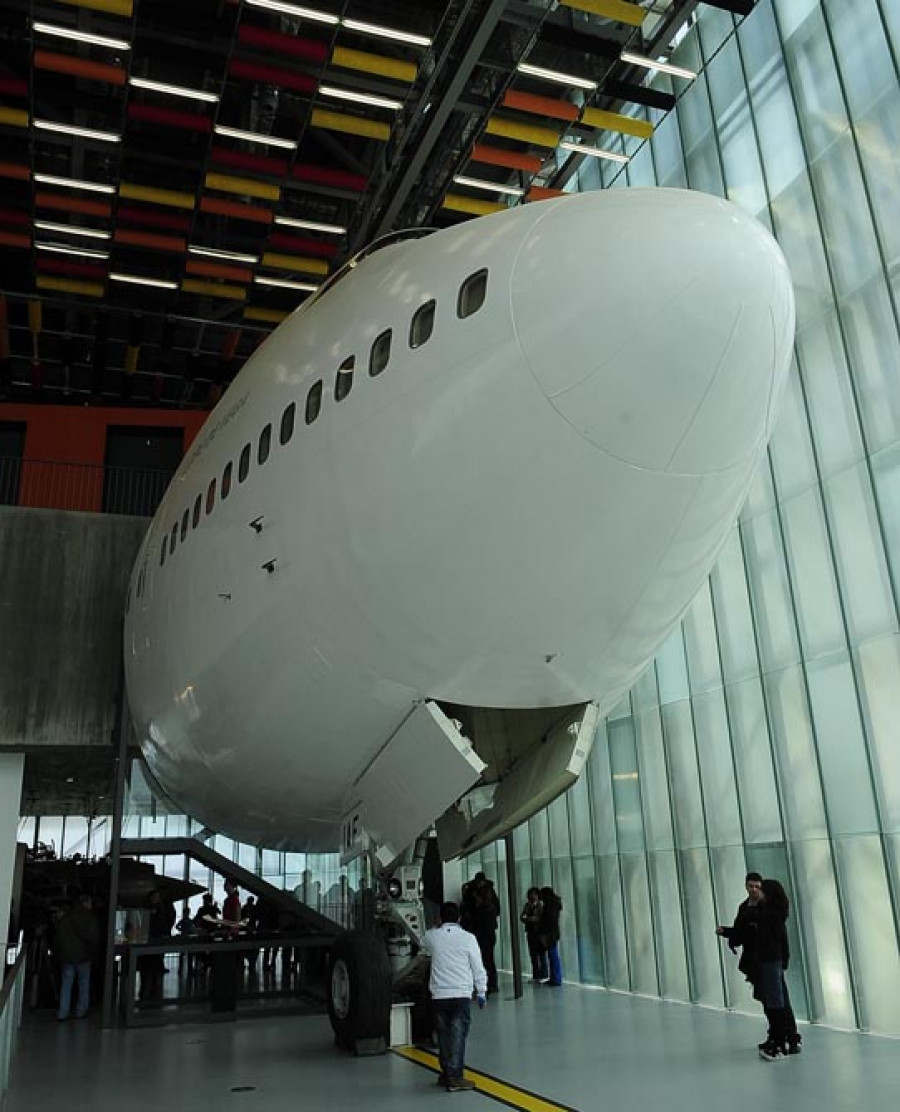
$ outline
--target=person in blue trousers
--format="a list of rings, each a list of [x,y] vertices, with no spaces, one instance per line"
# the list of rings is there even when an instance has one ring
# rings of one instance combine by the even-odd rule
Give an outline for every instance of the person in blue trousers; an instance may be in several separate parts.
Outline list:
[[[558,949],[560,937],[560,917],[562,909],[562,899],[548,886],[540,889],[540,897],[543,907],[539,927],[539,935],[540,941],[546,952],[549,965],[549,980],[543,983],[553,987],[562,986],[562,967]]]
[[[460,911],[457,903],[447,902],[441,905],[439,926],[426,932],[424,948],[431,958],[430,987],[439,1052],[440,1074],[437,1082],[451,1092],[475,1089],[474,1083],[464,1077],[465,1046],[471,1020],[471,998],[475,993],[479,1008],[484,1008],[487,998],[487,977],[478,943],[474,935],[459,926]]]
[[[69,1018],[73,988],[77,981],[77,996],[74,1014],[76,1018],[82,1018],[87,1014],[90,1003],[90,986],[91,964],[98,942],[98,930],[90,895],[80,894],[58,922],[53,937],[53,950],[61,968],[61,987],[57,1019],[63,1021]]]

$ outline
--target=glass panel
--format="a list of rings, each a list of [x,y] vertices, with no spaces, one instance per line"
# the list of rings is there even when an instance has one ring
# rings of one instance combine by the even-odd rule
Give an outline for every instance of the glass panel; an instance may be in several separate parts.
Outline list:
[[[621,861],[631,976],[631,987],[634,992],[657,995],[659,991],[654,944],[653,921],[650,902],[646,860],[644,853],[622,853]]]
[[[900,637],[896,636],[865,642],[856,651],[862,708],[870,743],[870,752],[880,807],[882,831],[892,833],[900,832],[900,747],[897,743],[897,724],[900,720]]]
[[[830,521],[841,588],[851,640],[857,642],[897,630],[897,619],[880,530],[868,473],[863,465],[858,465],[825,482],[825,499]]]
[[[703,692],[722,685],[720,670],[715,620],[713,614],[710,588],[707,580],[702,586],[684,617],[683,630],[691,693]]]
[[[564,797],[568,815],[569,836],[572,856],[587,856],[592,854],[593,848],[588,782],[585,776],[580,776]]]
[[[689,694],[689,688],[682,629],[679,625],[661,646],[656,658],[656,666],[659,688],[660,703],[668,703],[687,698]]]
[[[617,851],[615,817],[613,802],[608,740],[605,724],[601,724],[598,729],[594,744],[588,761],[586,773],[589,785],[595,850],[602,854],[613,854]],[[532,840],[533,856],[537,857],[538,853]]]
[[[853,677],[847,652],[842,652],[807,664],[807,677],[831,836],[843,834],[877,832],[878,826],[875,803]]]
[[[718,940],[714,932],[716,914],[713,900],[707,849],[687,849],[678,851],[688,943],[691,998],[694,1002],[714,1006],[723,1006],[724,999]]]
[[[809,1019],[846,1029],[856,1027],[856,1021],[843,931],[829,843],[818,839],[793,843],[793,865],[796,882],[796,908],[801,918],[810,1001]]]
[[[853,978],[859,1005],[859,1023],[862,1028],[895,1035],[900,1034],[900,963],[897,959],[898,941],[881,840],[878,836],[835,838],[835,861],[845,909],[847,931],[852,957]]]
[[[662,724],[659,708],[637,714],[635,721],[640,791],[643,808],[643,822],[646,844],[650,849],[671,849],[674,845],[674,839],[668,781],[662,732]]]
[[[792,610],[790,593],[777,515],[770,511],[743,523],[741,527],[761,656],[764,670],[773,670],[799,660],[799,648]]]
[[[833,297],[817,215],[807,174],[805,172],[777,196],[772,198],[771,207],[776,236],[789,265],[795,294],[798,330],[816,319],[832,305]]]
[[[690,997],[680,890],[674,851],[650,852],[648,858],[661,996],[666,998],[687,1001]]]
[[[807,489],[818,481],[804,399],[797,364],[793,360],[786,388],[780,404],[778,419],[769,448],[778,500],[784,500]]]
[[[788,501],[782,507],[782,520],[785,542],[792,573],[801,642],[806,657],[814,657],[844,647],[845,632],[820,493],[816,488]]]
[[[600,887],[600,904],[603,922],[604,960],[606,971],[606,983],[608,987],[628,991],[630,987],[626,935],[618,854],[607,854],[596,858]]]
[[[838,80],[828,33],[821,11],[813,11],[805,22],[785,44],[785,59],[796,99],[797,115],[800,121],[807,147],[807,156],[811,161],[835,141],[835,137],[846,131],[848,124],[845,105]],[[781,19],[790,21],[793,0],[776,0],[776,8]]]
[[[725,688],[743,825],[744,839],[747,844],[780,841],[783,837],[769,733],[761,684],[758,678]]]
[[[759,667],[739,530],[735,528],[730,531],[711,575],[711,579],[722,671],[726,683],[748,678],[759,673]]]
[[[819,468],[823,476],[834,474],[863,458],[864,453],[853,391],[836,313],[830,309],[826,314],[797,335],[797,350],[817,452]]]
[[[674,822],[677,845],[681,848],[706,845],[706,836],[690,705],[683,701],[662,707],[664,737],[671,783],[671,795],[674,811]]]
[[[886,39],[881,19],[880,6],[875,0],[855,0],[852,5],[826,0],[823,5],[830,31],[836,59],[841,75],[844,95],[853,118],[859,118],[882,93],[896,86],[897,74]]]
[[[791,839],[828,838],[817,759],[803,679],[799,668],[790,668],[765,677],[765,686],[774,738],[785,824]]]
[[[556,798],[546,809],[549,821],[551,857],[556,858],[568,857],[570,853],[570,846],[567,802],[564,795]]]
[[[728,722],[723,690],[719,689],[695,697],[693,701],[694,725],[702,784],[702,791],[708,844],[712,846],[741,845],[743,840]]]
[[[687,184],[677,113],[671,112],[655,130],[652,142],[652,148],[656,169],[656,173],[659,185],[683,189]],[[594,162],[593,158],[584,161]]]
[[[618,847],[620,853],[643,848],[643,829],[641,811],[641,797],[636,756],[633,721],[629,718],[608,723],[609,747]]]
[[[885,280],[879,275],[848,298],[841,306],[841,317],[845,327],[850,362],[858,385],[862,420],[871,452],[900,441],[900,350],[892,307]]]
[[[872,478],[883,531],[887,558],[895,583],[900,575],[900,444],[876,453],[871,458]]]
[[[595,872],[595,859],[591,857],[576,857],[573,861],[573,872],[575,911],[577,922],[577,944],[579,978],[585,983],[599,985],[605,982],[603,962],[603,943],[601,931],[601,919]]]
[[[743,845],[715,847],[710,852],[713,873],[717,923],[729,925],[733,922],[738,904],[745,898],[744,878],[747,872]],[[751,995],[746,980],[737,967],[737,960],[725,944],[720,942],[720,952],[725,979],[726,1002],[727,1006],[750,1011]]]

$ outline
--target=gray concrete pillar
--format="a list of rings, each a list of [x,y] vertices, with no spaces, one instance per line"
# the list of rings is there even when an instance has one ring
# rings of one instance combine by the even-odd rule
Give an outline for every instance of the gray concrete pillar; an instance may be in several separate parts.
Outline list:
[[[24,755],[16,753],[0,753],[0,944],[5,948],[10,918],[10,908],[13,878],[15,866],[17,834],[20,811],[24,762]]]

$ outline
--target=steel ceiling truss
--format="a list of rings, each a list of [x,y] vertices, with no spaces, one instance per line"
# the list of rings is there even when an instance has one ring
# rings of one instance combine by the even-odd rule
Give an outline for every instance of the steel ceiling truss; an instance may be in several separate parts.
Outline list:
[[[562,137],[596,145],[625,134],[631,147],[649,135],[685,85],[661,86],[619,57],[623,48],[663,56],[699,0],[416,0],[306,0],[275,5],[257,0],[5,0],[0,42],[0,378],[0,396],[47,401],[124,398],[133,403],[210,406],[263,336],[368,240],[401,227],[455,222],[558,193],[584,156],[557,154]],[[521,71],[522,63],[578,78],[570,86]],[[710,0],[740,17],[750,0]]]

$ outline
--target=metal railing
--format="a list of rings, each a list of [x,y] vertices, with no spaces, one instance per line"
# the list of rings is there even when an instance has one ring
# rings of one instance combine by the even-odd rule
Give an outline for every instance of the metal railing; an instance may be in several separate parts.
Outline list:
[[[23,1005],[26,958],[26,948],[21,947],[17,957],[7,974],[0,989],[0,1109],[4,1105],[8,1087],[12,1060],[21,1020]]]
[[[119,514],[151,517],[158,506],[174,472],[132,468],[121,468],[82,463],[0,457],[0,505]]]

